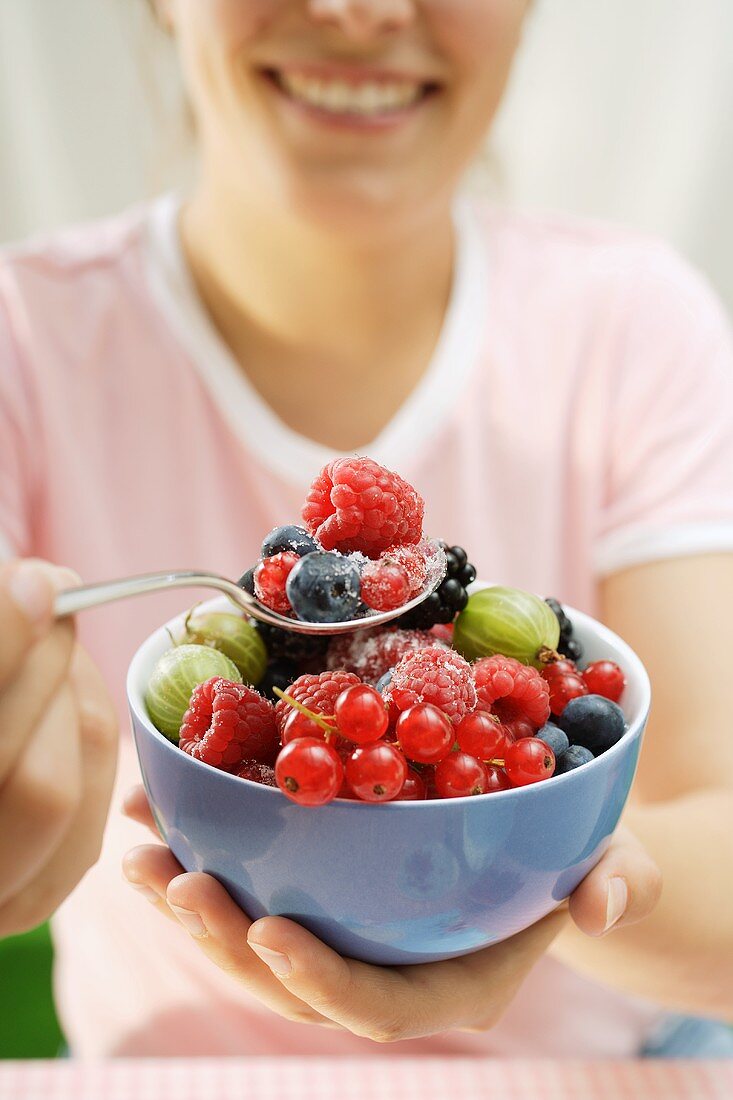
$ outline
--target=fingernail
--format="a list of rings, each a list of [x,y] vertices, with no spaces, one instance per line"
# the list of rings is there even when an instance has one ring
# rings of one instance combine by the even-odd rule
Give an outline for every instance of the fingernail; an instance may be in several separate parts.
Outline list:
[[[606,922],[604,931],[610,930],[624,914],[628,903],[628,890],[626,882],[623,878],[617,876],[611,878],[608,884],[607,899]]]
[[[12,600],[27,619],[33,624],[42,625],[51,615],[51,597],[52,585],[46,572],[41,568],[31,563],[22,562],[11,571],[7,581],[7,589]]]
[[[180,922],[193,937],[202,937],[206,932],[205,926],[199,914],[174,905],[170,905],[171,910],[176,916]]]
[[[249,945],[258,957],[276,974],[280,976],[286,976],[291,972],[292,968],[289,958],[283,953],[274,951],[261,945],[250,941]]]
[[[143,897],[151,903],[157,903],[160,899],[159,895],[151,888],[144,884],[133,883],[127,880],[132,887]]]

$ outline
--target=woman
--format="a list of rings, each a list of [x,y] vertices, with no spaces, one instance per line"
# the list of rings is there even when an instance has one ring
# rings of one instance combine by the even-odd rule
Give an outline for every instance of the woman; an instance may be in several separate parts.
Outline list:
[[[651,671],[657,702],[631,806],[611,849],[562,910],[504,944],[453,963],[384,971],[339,958],[302,928],[279,917],[250,923],[211,877],[185,874],[165,847],[144,844],[126,855],[123,872],[151,906],[120,884],[119,860],[150,820],[140,789],[128,797],[125,824],[115,796],[100,860],[56,914],[57,993],[71,1048],[81,1054],[364,1053],[389,1040],[389,1052],[614,1055],[636,1054],[669,1008],[710,1015],[733,1015],[733,911],[729,867],[733,848],[733,745],[728,734],[727,619],[733,600],[733,373],[726,321],[704,283],[659,244],[595,225],[501,214],[456,198],[457,187],[499,105],[529,3],[516,0],[160,0],[159,15],[175,37],[195,118],[200,155],[199,181],[183,205],[171,198],[7,255],[0,282],[2,529],[9,555],[69,563],[87,579],[194,562],[235,577],[254,557],[262,532],[293,517],[311,475],[334,453],[358,450],[397,470],[426,493],[429,528],[467,546],[482,575],[562,598],[598,614],[635,647]],[[108,802],[115,727],[104,681],[121,713],[124,666],[140,638],[181,605],[177,596],[117,607],[81,618],[76,646],[68,624],[49,626],[51,591],[69,579],[47,565],[7,565],[2,595],[0,847],[3,933],[27,927],[54,910],[96,858]],[[136,778],[127,734],[121,744],[119,790]]]

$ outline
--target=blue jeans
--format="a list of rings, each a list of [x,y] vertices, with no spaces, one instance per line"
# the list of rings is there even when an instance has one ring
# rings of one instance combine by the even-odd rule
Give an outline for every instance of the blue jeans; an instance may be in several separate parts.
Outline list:
[[[653,1058],[733,1059],[733,1029],[725,1024],[711,1019],[673,1015],[669,1015],[647,1041],[641,1052],[641,1056]]]

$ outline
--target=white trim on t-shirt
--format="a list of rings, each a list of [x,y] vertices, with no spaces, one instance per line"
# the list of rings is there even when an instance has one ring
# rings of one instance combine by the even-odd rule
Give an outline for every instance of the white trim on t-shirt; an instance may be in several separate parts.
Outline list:
[[[595,572],[600,578],[636,565],[662,560],[712,553],[729,553],[733,551],[733,522],[726,520],[697,522],[654,528],[641,524],[606,535],[598,544],[595,553]]]
[[[152,204],[147,224],[147,277],[155,299],[232,429],[263,463],[280,476],[298,484],[343,452],[326,447],[290,429],[260,396],[213,325],[198,294],[184,256],[178,228],[181,199],[169,193]],[[461,400],[471,372],[478,363],[485,332],[488,297],[488,262],[480,231],[468,201],[460,202],[455,208],[456,254],[453,287],[442,330],[430,363],[419,384],[375,440],[359,449],[389,468],[399,469],[421,444],[430,439],[449,416],[455,402]]]

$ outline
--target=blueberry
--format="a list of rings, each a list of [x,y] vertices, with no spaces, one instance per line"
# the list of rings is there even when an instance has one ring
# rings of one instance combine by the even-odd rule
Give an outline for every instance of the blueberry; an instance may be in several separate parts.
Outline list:
[[[557,758],[569,748],[569,741],[565,732],[552,722],[549,722],[537,731],[536,736],[551,748],[556,758]]]
[[[591,694],[571,699],[564,709],[558,723],[566,733],[572,745],[581,745],[597,755],[605,751],[619,741],[625,730],[625,719],[622,711],[617,704],[599,695]]]
[[[376,689],[380,694],[384,694],[384,693],[391,682],[394,668],[391,668],[382,675],[375,685]]]
[[[313,537],[303,528],[293,525],[287,525],[274,528],[263,540],[261,551],[262,559],[278,553],[288,551],[293,552],[301,556],[319,550],[319,546]]]
[[[338,554],[319,551],[305,554],[291,571],[287,579],[286,592],[296,616],[303,621],[323,623],[344,621],[354,618],[360,605],[360,582],[358,570],[349,560]]]
[[[578,768],[594,759],[593,753],[588,749],[580,745],[572,745],[556,758],[556,765],[554,775],[559,775]]]
[[[254,581],[254,571],[255,567],[251,567],[242,575],[237,583],[243,589],[251,595],[255,596]]]

